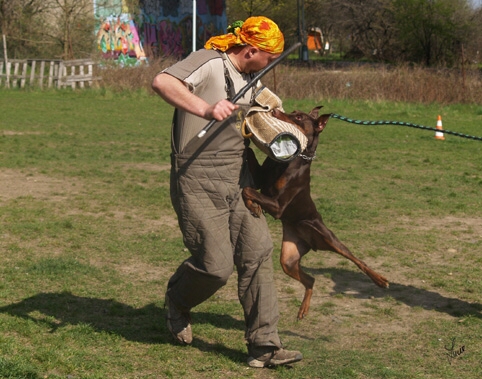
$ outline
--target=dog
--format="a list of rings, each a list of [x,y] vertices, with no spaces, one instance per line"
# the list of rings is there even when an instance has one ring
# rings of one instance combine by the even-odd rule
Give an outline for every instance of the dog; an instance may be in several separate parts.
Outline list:
[[[353,262],[380,287],[388,288],[389,284],[386,278],[369,268],[365,263],[354,256],[351,252],[335,235],[331,230],[326,227],[310,195],[310,169],[312,160],[315,156],[320,134],[325,127],[331,115],[325,114],[318,116],[319,111],[323,106],[317,106],[308,114],[298,111],[287,114],[276,108],[272,111],[272,115],[280,120],[294,124],[306,135],[308,142],[304,151],[295,158],[287,162],[281,162],[267,157],[261,166],[258,162],[254,151],[248,147],[247,159],[248,167],[259,190],[252,187],[243,187],[242,194],[244,203],[253,215],[259,217],[263,210],[276,219],[281,219],[283,234],[280,261],[283,269],[286,274],[302,283],[305,288],[305,294],[297,315],[298,320],[302,319],[308,314],[315,279],[301,269],[301,258],[311,250],[328,250],[339,254]]]

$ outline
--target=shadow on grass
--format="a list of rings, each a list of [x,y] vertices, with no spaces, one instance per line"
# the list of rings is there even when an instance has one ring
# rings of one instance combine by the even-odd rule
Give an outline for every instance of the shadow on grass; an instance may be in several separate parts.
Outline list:
[[[136,308],[111,299],[102,299],[78,296],[68,292],[60,293],[41,293],[18,302],[0,308],[0,313],[5,313],[41,324],[46,325],[52,334],[62,327],[73,325],[88,325],[97,331],[115,334],[131,341],[152,344],[172,343],[172,338],[165,324],[165,309],[154,304],[149,304],[141,308]],[[192,312],[196,324],[210,324],[221,329],[237,329],[244,330],[244,323],[228,315],[222,314],[213,314],[201,312]],[[196,347],[202,350],[217,350],[208,344],[201,341]],[[228,357],[234,355],[227,352]]]
[[[482,319],[482,304],[478,303],[472,303],[455,298],[444,296],[437,292],[419,288],[409,285],[390,282],[390,287],[387,289],[382,289],[376,286],[367,276],[360,272],[355,272],[347,270],[335,268],[319,269],[312,269],[304,268],[305,271],[314,275],[329,276],[335,284],[333,294],[337,294],[348,293],[355,298],[383,297],[389,296],[411,307],[421,307],[427,310],[433,310],[444,313],[454,317],[471,316]],[[316,281],[314,290],[316,292]]]

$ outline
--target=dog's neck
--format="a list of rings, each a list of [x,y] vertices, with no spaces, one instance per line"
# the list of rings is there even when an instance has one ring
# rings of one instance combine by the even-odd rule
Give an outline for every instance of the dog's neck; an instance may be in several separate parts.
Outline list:
[[[308,145],[305,150],[300,153],[299,155],[302,159],[310,163],[316,158],[316,151],[318,143],[318,136],[319,135],[315,134],[313,140],[308,142]]]

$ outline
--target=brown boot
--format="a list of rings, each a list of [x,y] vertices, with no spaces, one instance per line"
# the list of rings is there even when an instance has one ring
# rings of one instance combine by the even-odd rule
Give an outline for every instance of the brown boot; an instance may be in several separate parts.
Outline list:
[[[182,344],[191,344],[193,339],[192,336],[191,322],[191,318],[189,312],[182,312],[176,307],[172,301],[170,301],[169,297],[166,293],[165,300],[165,307],[167,307],[167,313],[166,317],[168,329],[176,340]]]
[[[275,366],[284,365],[300,361],[303,357],[300,351],[294,351],[286,350],[282,348],[278,348],[274,346],[264,346],[252,347],[248,347],[249,357],[247,361],[248,365],[255,368],[271,367]]]

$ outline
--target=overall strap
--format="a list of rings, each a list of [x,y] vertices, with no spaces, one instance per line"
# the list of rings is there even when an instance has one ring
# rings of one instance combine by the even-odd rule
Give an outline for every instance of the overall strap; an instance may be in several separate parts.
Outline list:
[[[226,83],[225,89],[227,97],[225,97],[229,100],[231,100],[235,95],[234,89],[234,85],[228,70],[227,66],[227,62],[228,56],[224,53],[222,53],[223,64],[224,70],[225,81]]]

